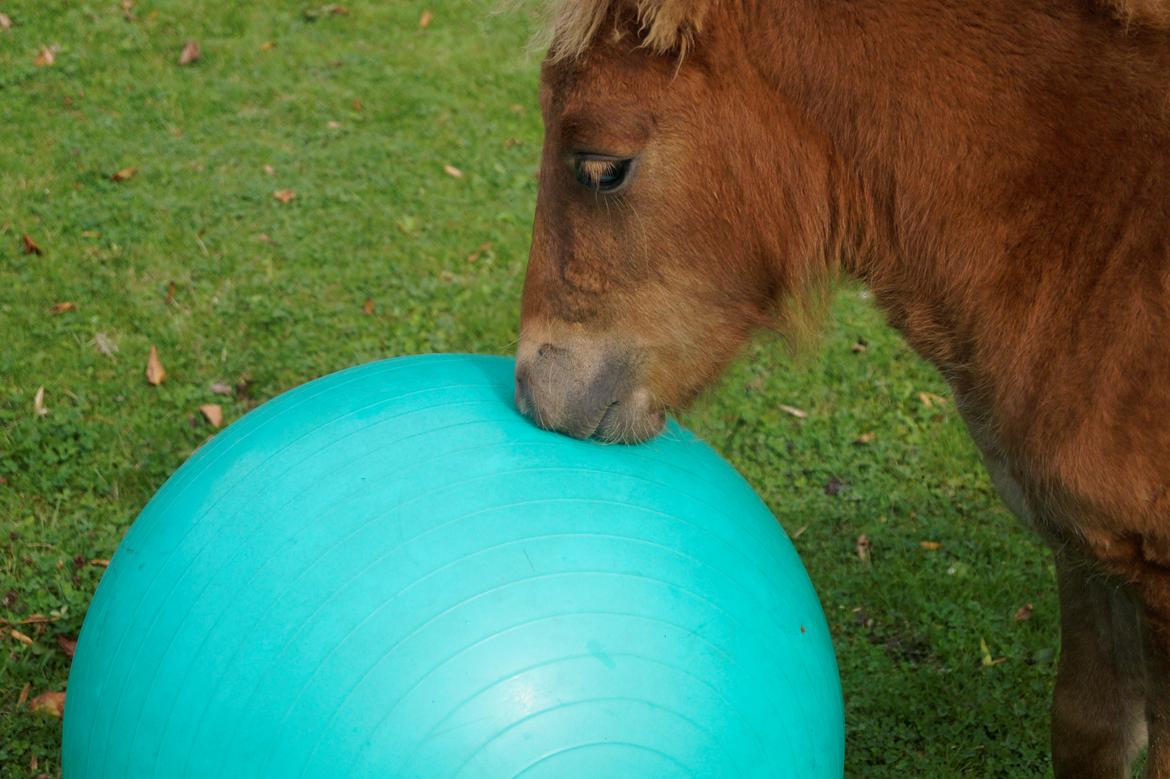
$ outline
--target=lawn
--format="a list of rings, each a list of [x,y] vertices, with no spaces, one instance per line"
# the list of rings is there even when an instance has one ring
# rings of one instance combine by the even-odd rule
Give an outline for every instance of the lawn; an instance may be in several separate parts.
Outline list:
[[[0,34],[0,616],[0,777],[59,776],[60,720],[27,705],[43,693],[65,690],[69,640],[75,638],[106,561],[149,495],[215,430],[199,406],[216,404],[228,424],[267,398],[329,371],[388,356],[432,351],[511,352],[532,216],[541,131],[536,92],[539,57],[525,48],[535,22],[524,12],[492,14],[492,0],[351,0],[344,9],[307,2],[0,0],[11,27]],[[774,338],[761,338],[683,421],[722,452],[754,485],[794,539],[822,599],[836,642],[846,701],[848,775],[869,777],[1046,776],[1047,698],[1055,670],[1057,619],[1052,567],[1044,550],[998,503],[939,376],[913,355],[854,286],[840,291],[821,344],[796,360]],[[167,376],[156,386],[145,375],[152,345]],[[199,58],[178,64],[187,40],[199,42]]]

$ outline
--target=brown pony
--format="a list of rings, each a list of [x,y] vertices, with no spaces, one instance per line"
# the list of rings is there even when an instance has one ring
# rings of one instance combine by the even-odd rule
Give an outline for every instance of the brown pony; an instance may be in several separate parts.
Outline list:
[[[1169,0],[562,0],[552,7],[552,41],[540,84],[546,133],[516,372],[517,404],[541,425],[580,437],[632,442],[656,434],[667,410],[684,406],[724,368],[754,329],[785,323],[808,295],[840,271],[867,283],[892,324],[946,377],[998,490],[1012,511],[1042,534],[1054,550],[1062,615],[1062,647],[1052,712],[1053,760],[1057,777],[1123,777],[1148,739],[1148,776],[1170,777],[1170,37]]]

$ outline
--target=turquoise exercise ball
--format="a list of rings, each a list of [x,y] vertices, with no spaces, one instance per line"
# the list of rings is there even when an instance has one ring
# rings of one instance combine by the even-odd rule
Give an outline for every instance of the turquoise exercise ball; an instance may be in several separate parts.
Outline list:
[[[653,442],[632,447],[577,441],[535,428],[513,406],[513,362],[499,357],[435,355],[387,360],[336,373],[278,396],[217,435],[185,463],[151,500],[121,542],[86,616],[69,679],[63,741],[64,777],[207,778],[450,777],[587,779],[681,777],[841,777],[843,770],[843,710],[836,664],[825,617],[795,550],[770,512],[739,475],[705,444],[673,423]]]

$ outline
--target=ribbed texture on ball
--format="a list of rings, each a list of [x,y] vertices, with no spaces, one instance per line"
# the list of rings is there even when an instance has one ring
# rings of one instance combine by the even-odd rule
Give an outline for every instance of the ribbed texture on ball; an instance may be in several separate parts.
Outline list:
[[[63,754],[66,779],[98,777],[529,777],[840,777],[843,764],[843,706],[831,642],[817,598],[794,550],[771,514],[736,472],[696,438],[673,424],[654,442],[638,446],[607,446],[545,433],[520,418],[512,404],[512,361],[503,358],[445,355],[388,360],[336,373],[281,395],[222,432],[178,470],[144,509],[115,554],[85,619],[68,685]]]

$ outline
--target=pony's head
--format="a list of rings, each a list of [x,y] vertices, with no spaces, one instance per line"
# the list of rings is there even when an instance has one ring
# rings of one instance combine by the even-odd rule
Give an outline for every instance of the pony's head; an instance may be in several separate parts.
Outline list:
[[[563,0],[554,15],[552,47],[542,69],[540,97],[545,129],[533,239],[524,291],[516,376],[516,404],[539,425],[578,437],[635,442],[661,430],[667,409],[684,406],[723,369],[754,329],[776,322],[779,302],[806,285],[824,246],[828,211],[828,155],[825,144],[753,66],[742,19],[724,3],[703,0]]]

